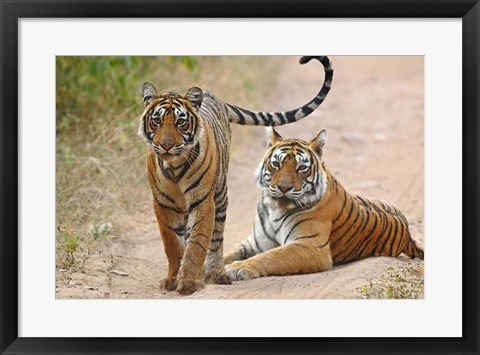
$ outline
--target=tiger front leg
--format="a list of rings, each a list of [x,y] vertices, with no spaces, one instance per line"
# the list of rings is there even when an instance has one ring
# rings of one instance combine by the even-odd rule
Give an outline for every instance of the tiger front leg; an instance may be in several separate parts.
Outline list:
[[[189,295],[205,287],[204,278],[204,266],[205,260],[209,247],[213,231],[214,219],[214,208],[213,195],[210,191],[209,195],[205,196],[201,199],[201,203],[191,204],[187,223],[186,240],[187,244],[180,268],[177,278],[177,286],[176,291],[184,295]]]
[[[245,260],[265,251],[278,247],[280,245],[274,240],[268,239],[261,233],[257,230],[255,234],[250,235],[239,243],[235,245],[234,249],[227,253],[224,257],[224,264],[227,265],[231,264],[236,261]]]
[[[224,255],[224,265],[228,265],[236,261],[244,260],[254,255],[255,255],[250,245],[248,244],[246,239],[241,242],[235,245],[234,249],[230,251]]]
[[[236,261],[231,264],[226,266],[227,273],[231,280],[248,280],[264,276],[283,275],[301,274],[317,272],[328,270],[332,268],[332,260],[329,243],[328,236],[322,238],[321,236],[310,238],[307,236],[298,238],[290,243],[267,251],[242,261]]]
[[[160,232],[168,262],[168,276],[160,282],[160,287],[173,292],[177,287],[176,280],[184,253],[184,241],[183,243],[185,222],[183,213],[179,213],[171,209],[159,206],[154,200],[154,207]]]
[[[239,243],[234,246],[234,249],[227,253],[224,257],[225,266],[236,261],[245,260],[265,251],[278,247],[279,245],[278,241],[274,238],[274,234],[270,231],[274,230],[270,225],[266,225],[266,221],[262,220],[257,213],[254,225],[254,233],[250,235]],[[259,207],[257,205],[257,211]]]

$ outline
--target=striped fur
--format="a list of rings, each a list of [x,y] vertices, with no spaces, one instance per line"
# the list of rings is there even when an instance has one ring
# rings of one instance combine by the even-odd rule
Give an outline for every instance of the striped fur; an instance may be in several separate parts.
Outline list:
[[[224,258],[227,274],[231,280],[245,280],[268,275],[282,275],[318,272],[331,269],[333,265],[337,265],[373,256],[396,256],[403,253],[413,258],[417,257],[423,259],[424,253],[411,238],[406,217],[389,202],[381,200],[372,200],[356,195],[349,194],[325,167],[321,157],[324,145],[327,139],[326,132],[322,131],[315,139],[309,142],[296,139],[284,139],[272,129],[271,143],[257,172],[257,180],[262,192],[262,199],[258,202],[253,234],[238,244]]]
[[[141,88],[145,109],[140,120],[138,133],[147,145],[147,170],[154,200],[154,208],[169,264],[168,277],[162,281],[161,287],[170,290],[175,290],[182,294],[190,294],[202,288],[205,282],[225,284],[230,282],[225,272],[223,261],[223,234],[228,202],[226,184],[231,136],[230,123],[271,126],[294,122],[308,115],[323,102],[330,88],[333,72],[329,59],[325,57],[302,57],[300,63],[304,64],[313,59],[317,59],[323,64],[325,71],[325,79],[322,89],[309,103],[295,110],[274,113],[254,112],[220,101],[211,94],[196,87],[191,88],[184,96],[174,93],[159,94],[152,84],[146,83]]]

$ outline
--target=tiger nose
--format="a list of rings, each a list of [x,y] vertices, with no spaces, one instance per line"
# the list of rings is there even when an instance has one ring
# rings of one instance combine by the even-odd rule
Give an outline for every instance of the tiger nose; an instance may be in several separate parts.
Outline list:
[[[280,190],[284,193],[293,188],[293,186],[289,185],[277,184],[279,185],[277,185]]]
[[[163,149],[167,151],[173,147],[173,144],[171,143],[162,143],[160,144]]]

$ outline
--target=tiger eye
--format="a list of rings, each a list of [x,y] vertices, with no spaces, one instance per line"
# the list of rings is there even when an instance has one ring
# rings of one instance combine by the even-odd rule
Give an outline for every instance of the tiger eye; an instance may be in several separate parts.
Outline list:
[[[181,118],[179,118],[176,123],[177,126],[180,127],[184,126],[187,121],[185,119]]]

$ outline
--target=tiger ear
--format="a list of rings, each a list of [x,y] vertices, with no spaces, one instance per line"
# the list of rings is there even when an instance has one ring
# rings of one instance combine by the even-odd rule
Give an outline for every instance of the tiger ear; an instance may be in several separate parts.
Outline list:
[[[267,127],[266,130],[267,131],[268,147],[270,147],[283,139],[281,135],[272,127]]]
[[[311,141],[310,142],[310,146],[320,157],[322,156],[323,148],[328,140],[328,138],[327,134],[325,130],[323,130]]]
[[[191,87],[187,92],[185,96],[185,97],[190,103],[190,104],[198,110],[200,107],[204,97],[203,92],[203,90],[197,87]]]
[[[158,97],[158,93],[156,89],[151,83],[145,82],[142,86],[140,90],[141,93],[143,98],[144,106],[147,106],[153,99]]]

